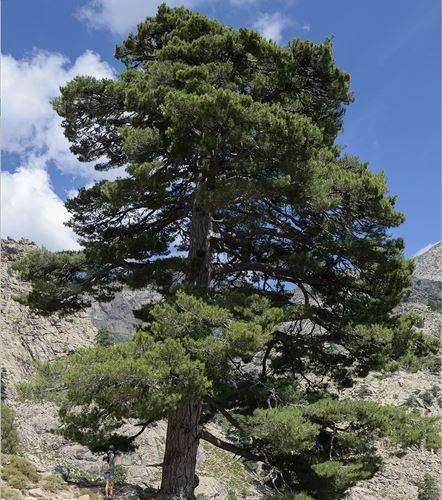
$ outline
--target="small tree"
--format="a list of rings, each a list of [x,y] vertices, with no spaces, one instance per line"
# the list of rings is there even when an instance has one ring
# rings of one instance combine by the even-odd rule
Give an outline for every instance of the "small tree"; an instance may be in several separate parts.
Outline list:
[[[95,337],[95,342],[98,346],[107,347],[111,346],[113,343],[112,339],[109,333],[105,327],[99,329]]]
[[[146,19],[115,52],[127,68],[114,80],[78,77],[61,89],[61,96],[54,102],[73,152],[83,161],[98,160],[97,169],[126,166],[126,176],[113,181],[101,181],[66,202],[70,223],[84,249],[79,252],[32,251],[14,266],[34,285],[25,302],[42,313],[71,312],[87,306],[92,298],[108,301],[123,284],[137,289],[153,282],[164,295],[162,304],[142,308],[137,315],[151,325],[126,343],[83,351],[47,367],[36,388],[56,382],[64,397],[60,411],[64,434],[93,448],[118,439],[117,431],[126,419],[138,419],[142,431],[151,422],[166,417],[168,421],[161,490],[167,497],[194,498],[196,456],[200,438],[250,460],[263,462],[274,482],[318,494],[326,489],[334,496],[358,479],[374,472],[371,445],[381,435],[397,442],[437,444],[432,421],[369,402],[337,399],[339,388],[352,385],[354,378],[420,357],[438,349],[413,327],[415,319],[390,316],[410,282],[412,263],[403,258],[403,240],[391,238],[389,231],[405,220],[388,194],[384,175],[372,173],[358,158],[343,156],[334,141],[341,128],[345,105],[352,101],[348,74],[336,67],[330,40],[320,44],[295,39],[283,48],[248,29],[233,29],[184,8],[174,9],[161,5],[156,16]],[[203,426],[216,413],[221,413],[237,431],[238,443],[221,441]]]
[[[0,392],[1,402],[5,402],[8,396],[7,395],[8,374],[6,368],[2,367],[1,369],[0,380]]]
[[[1,402],[1,449],[2,453],[7,454],[15,454],[18,452],[19,444],[19,437],[16,426],[15,422],[15,418],[13,410],[3,402]]]

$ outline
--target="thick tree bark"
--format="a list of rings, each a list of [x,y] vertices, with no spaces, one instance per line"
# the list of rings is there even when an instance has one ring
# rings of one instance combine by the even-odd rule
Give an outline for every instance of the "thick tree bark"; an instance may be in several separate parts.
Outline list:
[[[195,473],[197,453],[199,442],[199,421],[202,403],[197,400],[187,404],[170,415],[168,422],[161,488],[161,494],[170,499],[195,499],[194,490],[197,485],[197,478]],[[211,271],[211,252],[210,247],[211,225],[211,217],[200,202],[201,186],[197,190],[192,212],[192,220],[189,252],[188,256],[189,266],[188,282],[205,294],[209,287]]]
[[[198,430],[198,426],[201,410],[201,402],[197,401],[186,405],[169,416],[168,422],[165,453],[164,457],[161,490],[161,494],[165,495],[167,499],[195,499],[194,490],[196,486],[196,478],[195,473],[197,452],[199,443]]]
[[[211,276],[211,247],[210,240],[212,232],[212,221],[211,214],[207,212],[203,205],[199,200],[200,196],[198,192],[193,205],[192,216],[192,220],[188,258],[190,267],[188,279],[190,283],[204,293],[206,293],[209,287]]]

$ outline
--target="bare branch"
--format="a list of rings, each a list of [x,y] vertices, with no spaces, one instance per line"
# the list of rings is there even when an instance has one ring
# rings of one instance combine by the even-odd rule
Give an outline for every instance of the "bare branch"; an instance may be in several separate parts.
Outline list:
[[[241,456],[247,460],[264,462],[265,458],[250,451],[246,449],[241,448],[231,443],[222,440],[216,437],[203,428],[199,428],[199,437],[204,440],[219,448],[232,453],[236,455]]]
[[[239,421],[232,416],[227,410],[212,398],[208,396],[204,399],[209,403],[210,406],[221,413],[232,425],[240,430],[241,430],[241,427]]]

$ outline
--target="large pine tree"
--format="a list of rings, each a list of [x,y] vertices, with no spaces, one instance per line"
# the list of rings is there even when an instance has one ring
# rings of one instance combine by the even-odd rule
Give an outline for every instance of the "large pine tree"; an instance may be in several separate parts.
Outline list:
[[[390,315],[410,283],[411,263],[403,258],[403,240],[391,238],[390,229],[403,222],[382,174],[375,174],[357,158],[345,156],[335,144],[346,105],[352,101],[348,74],[336,67],[330,41],[321,44],[295,39],[283,48],[248,29],[233,29],[189,10],[162,6],[117,48],[116,56],[127,68],[114,80],[77,77],[65,86],[54,103],[73,151],[81,161],[96,161],[98,170],[125,166],[126,176],[81,189],[66,205],[83,251],[52,253],[43,250],[30,253],[15,267],[34,284],[26,303],[43,313],[70,312],[86,307],[91,299],[108,300],[123,284],[137,289],[152,283],[162,292],[165,301],[137,312],[150,325],[126,343],[82,351],[43,368],[36,385],[57,384],[63,434],[96,449],[108,441],[130,444],[115,432],[128,419],[137,419],[144,429],[150,422],[167,417],[168,423],[161,491],[167,498],[194,498],[196,451],[201,438],[250,460],[262,461],[275,483],[305,489],[330,498],[374,470],[369,444],[380,435],[408,444],[427,440],[428,446],[435,446],[430,424],[417,416],[371,403],[337,398],[340,389],[371,370],[411,364],[437,348],[413,328],[413,319]],[[211,435],[203,425],[219,412],[237,432],[236,442],[225,442]]]

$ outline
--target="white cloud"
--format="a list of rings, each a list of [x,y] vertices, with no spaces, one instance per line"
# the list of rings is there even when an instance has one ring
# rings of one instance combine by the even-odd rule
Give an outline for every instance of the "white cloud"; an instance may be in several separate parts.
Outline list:
[[[79,249],[72,231],[62,224],[69,218],[62,201],[54,191],[47,171],[48,163],[53,162],[62,173],[79,176],[87,183],[99,178],[114,178],[121,170],[104,173],[96,172],[91,164],[80,163],[69,150],[69,144],[62,131],[61,120],[52,108],[51,100],[59,94],[59,87],[78,75],[91,75],[100,78],[113,78],[114,70],[96,54],[87,50],[72,63],[61,54],[35,50],[30,57],[23,59],[16,59],[10,55],[2,55],[2,114],[1,118],[3,151],[18,156],[20,167],[13,173],[1,172],[1,235],[17,238],[28,237],[52,250]]]
[[[253,24],[253,28],[261,33],[265,38],[270,39],[276,42],[280,42],[283,37],[283,33],[284,29],[292,24],[291,20],[279,12],[275,12],[273,13],[265,13],[261,14],[258,18]]]
[[[191,8],[202,0],[169,0],[165,2],[162,0],[88,0],[86,4],[81,7],[77,13],[77,17],[88,24],[91,28],[104,28],[109,30],[116,34],[124,35],[147,17],[155,15],[158,7],[161,3],[166,3],[171,6],[178,6],[185,5]]]
[[[51,250],[71,249],[76,250],[80,248],[72,231],[62,224],[68,219],[68,213],[61,200],[53,191],[47,171],[43,169],[37,157],[31,163],[18,169],[13,173],[1,172],[1,236],[9,236],[17,239],[24,237],[31,239],[39,245],[43,245]]]
[[[102,0],[85,0],[84,4],[77,12],[77,17],[92,28],[100,29],[107,29],[118,35],[124,35],[135,28],[137,24],[141,22],[147,17],[155,15],[160,4],[165,3],[173,7],[185,5],[192,8],[207,0]],[[279,43],[283,36],[283,29],[294,24],[289,18],[280,12],[262,13],[253,24],[253,28],[260,32],[267,38]],[[233,7],[258,4],[260,0],[228,0]],[[306,32],[310,31],[309,23],[305,23],[297,27]]]
[[[112,68],[93,52],[87,51],[78,57],[72,65],[67,58],[60,54],[34,50],[32,57],[18,60],[9,55],[2,55],[1,63],[2,67],[2,140],[3,150],[10,153],[16,153],[23,157],[29,154],[45,155],[47,161],[53,160],[59,169],[66,172],[74,172],[81,175],[91,175],[91,166],[79,163],[69,149],[69,144],[60,126],[61,120],[51,107],[51,100],[59,94],[59,87],[78,75],[91,75],[100,78],[112,78],[114,74]]]
[[[436,243],[431,243],[425,246],[416,252],[413,256],[413,257],[417,257],[425,253],[429,250],[434,246],[438,244],[440,242],[434,242]]]

